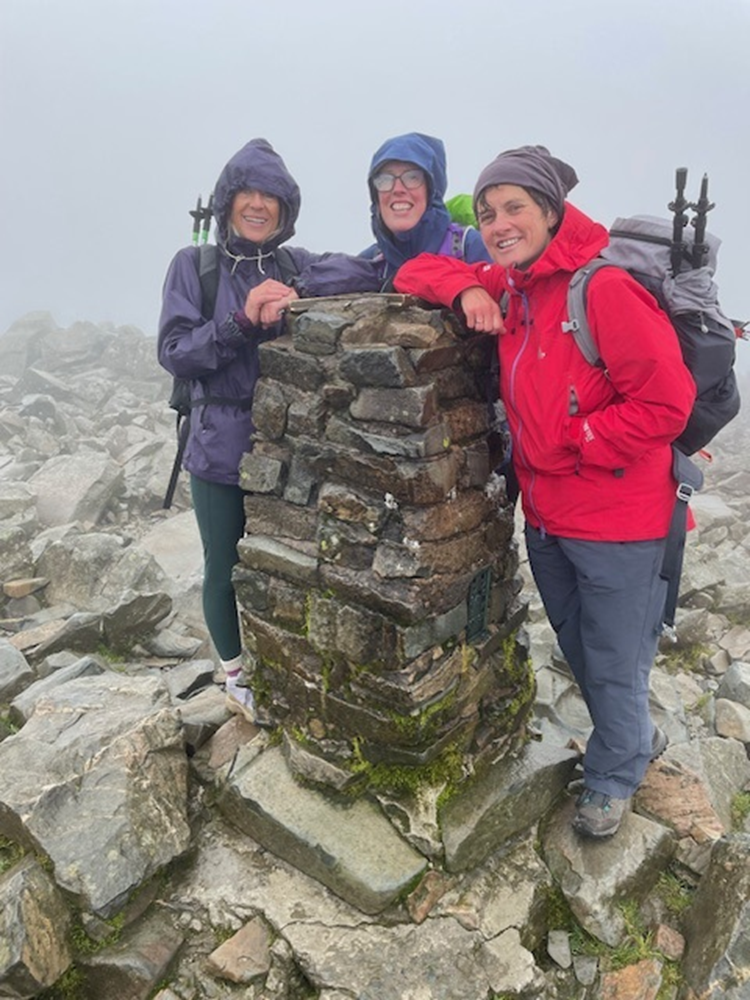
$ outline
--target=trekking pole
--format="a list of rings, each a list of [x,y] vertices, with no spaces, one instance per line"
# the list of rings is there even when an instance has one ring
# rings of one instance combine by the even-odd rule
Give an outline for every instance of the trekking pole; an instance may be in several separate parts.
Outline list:
[[[715,207],[714,203],[709,202],[708,195],[708,175],[704,174],[701,183],[699,200],[691,206],[696,213],[692,221],[695,232],[691,266],[695,269],[702,267],[709,248],[705,240],[706,232],[706,214]]]
[[[207,206],[203,209],[202,214],[201,223],[202,225],[200,237],[200,242],[203,244],[207,243],[210,230],[210,224],[213,213],[213,193],[211,193]]]
[[[680,272],[685,251],[685,245],[683,237],[683,231],[688,221],[686,210],[691,204],[684,198],[684,192],[687,180],[687,168],[677,168],[675,176],[676,196],[674,200],[668,204],[668,210],[674,213],[672,242],[670,256],[673,276],[677,276]]]
[[[192,241],[193,245],[197,246],[199,242],[201,224],[203,216],[202,201],[201,197],[199,194],[195,209],[189,211],[190,216],[193,218]]]

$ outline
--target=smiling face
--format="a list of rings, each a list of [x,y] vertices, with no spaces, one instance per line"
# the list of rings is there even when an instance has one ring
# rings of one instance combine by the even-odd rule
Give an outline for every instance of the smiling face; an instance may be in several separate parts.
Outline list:
[[[377,191],[379,213],[383,223],[392,233],[408,232],[417,224],[426,210],[428,201],[428,190],[425,178],[419,186],[407,188],[399,176],[405,172],[416,169],[415,164],[402,161],[388,161],[378,166],[377,174],[387,173],[398,177],[390,191]]]
[[[233,199],[229,222],[234,231],[242,238],[261,245],[279,228],[280,206],[278,198],[255,189],[246,189],[238,192]]]
[[[479,198],[477,215],[480,232],[493,261],[499,264],[525,269],[538,259],[552,238],[552,230],[559,220],[557,213],[551,209],[543,209],[522,186],[502,184],[485,189]]]

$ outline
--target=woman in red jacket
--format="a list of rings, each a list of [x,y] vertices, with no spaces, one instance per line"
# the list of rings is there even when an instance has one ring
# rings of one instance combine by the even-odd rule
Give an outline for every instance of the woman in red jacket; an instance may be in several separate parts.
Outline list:
[[[498,333],[500,388],[512,435],[514,466],[521,489],[530,564],[550,621],[589,708],[594,726],[584,760],[584,784],[573,825],[581,834],[602,838],[615,833],[650,760],[666,748],[667,736],[652,724],[648,710],[649,673],[655,656],[667,584],[658,575],[675,498],[671,444],[688,420],[696,388],[684,363],[674,329],[649,293],[623,270],[605,267],[591,279],[587,292],[587,316],[605,368],[589,365],[565,327],[570,276],[607,246],[608,232],[564,199],[577,180],[575,171],[539,145],[503,152],[481,172],[473,196],[481,234],[494,263],[467,265],[451,258],[423,255],[405,264],[396,276],[395,289],[462,310],[468,328]],[[508,292],[507,315],[503,321],[498,301]]]

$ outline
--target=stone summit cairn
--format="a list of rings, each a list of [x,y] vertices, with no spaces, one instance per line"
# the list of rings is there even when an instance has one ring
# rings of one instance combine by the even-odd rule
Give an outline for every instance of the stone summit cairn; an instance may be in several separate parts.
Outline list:
[[[289,763],[296,776],[343,791],[368,787],[413,788],[427,780],[503,756],[523,730],[535,693],[528,655],[514,638],[524,612],[517,600],[517,550],[511,542],[514,522],[499,481],[496,490],[486,488],[492,468],[488,436],[487,386],[489,337],[460,335],[453,319],[420,309],[405,296],[304,300],[294,304],[288,335],[260,347],[261,373],[254,404],[255,445],[241,465],[241,484],[247,491],[247,529],[235,578],[257,702],[285,732]]]
[[[507,839],[532,826],[568,782],[578,754],[528,742],[527,722],[536,689],[528,650],[517,637],[526,609],[518,600],[517,549],[512,540],[514,518],[500,477],[491,475],[499,456],[491,454],[487,396],[490,338],[463,334],[449,315],[422,309],[406,296],[392,295],[295,302],[287,335],[260,347],[261,373],[254,402],[255,444],[240,466],[241,484],[247,491],[247,536],[240,542],[235,581],[249,656],[248,678],[266,722],[283,732],[283,747],[235,764],[223,792],[223,809],[237,826],[368,914],[379,912],[407,888],[429,860],[455,871],[472,869]]]

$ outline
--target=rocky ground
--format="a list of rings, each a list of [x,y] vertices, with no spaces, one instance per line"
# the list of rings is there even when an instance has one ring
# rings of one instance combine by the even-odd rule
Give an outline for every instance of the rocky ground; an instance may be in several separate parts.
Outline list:
[[[174,454],[174,423],[166,404],[169,382],[154,362],[154,341],[132,328],[101,328],[83,322],[61,331],[47,314],[31,314],[0,337],[0,963],[0,997],[185,1000],[489,1000],[493,998],[749,998],[750,994],[750,611],[747,425],[740,419],[716,443],[705,490],[693,503],[699,525],[688,541],[676,645],[664,645],[652,681],[652,716],[670,736],[670,748],[651,768],[618,837],[602,844],[581,843],[569,830],[579,755],[590,724],[521,561],[529,603],[528,644],[537,679],[536,741],[446,802],[437,787],[413,799],[382,796],[344,804],[293,784],[285,760],[300,747],[227,714],[200,612],[200,551],[184,480],[170,512],[160,508]]]

